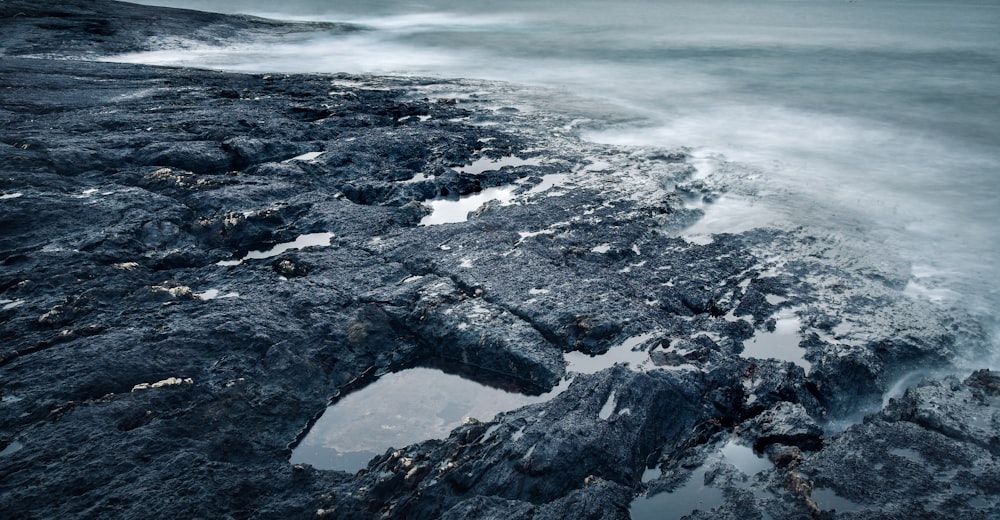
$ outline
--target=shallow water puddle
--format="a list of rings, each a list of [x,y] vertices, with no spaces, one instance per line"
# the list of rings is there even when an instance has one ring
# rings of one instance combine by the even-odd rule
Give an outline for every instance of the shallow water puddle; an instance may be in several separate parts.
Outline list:
[[[468,417],[489,422],[498,413],[545,401],[563,389],[563,385],[545,395],[531,396],[507,392],[431,368],[414,368],[385,375],[369,385],[344,397],[328,408],[292,453],[290,462],[309,464],[320,469],[354,472],[366,466],[370,459],[390,448],[399,448],[429,439],[445,438]]]
[[[617,398],[616,391],[612,390],[609,395],[605,403],[600,411],[598,415],[601,420],[608,420],[614,412],[617,406]]]
[[[864,510],[867,506],[837,495],[832,489],[824,488],[817,488],[812,491],[810,495],[820,509],[824,511],[829,511],[834,510],[841,513],[846,512],[854,512]]]
[[[610,170],[613,166],[612,163],[602,160],[596,159],[592,159],[592,162],[578,169],[579,171],[590,172],[598,172]]]
[[[209,289],[199,293],[194,293],[194,297],[195,296],[202,300],[211,300],[219,298],[223,299],[232,298],[237,298],[241,295],[237,292],[230,292],[225,294],[221,294],[221,291],[217,289]]]
[[[633,350],[644,345],[658,335],[658,332],[650,332],[628,338],[620,344],[609,349],[605,354],[594,356],[577,351],[565,353],[564,357],[567,362],[567,373],[592,374],[618,364],[627,364],[635,370],[641,370],[651,364],[651,361],[648,350]]]
[[[744,474],[748,476],[752,476],[762,471],[769,469],[773,467],[769,460],[756,454],[751,447],[740,444],[734,440],[730,440],[721,450],[721,452],[726,461],[731,464]]]
[[[696,510],[708,511],[723,504],[723,495],[721,490],[705,484],[705,475],[709,469],[707,463],[693,472],[686,483],[672,492],[659,493],[651,496],[644,496],[636,498],[630,506],[630,515],[633,520],[653,520],[678,519]]]
[[[531,195],[544,192],[554,187],[559,186],[567,181],[570,176],[567,174],[548,174],[541,177],[542,181],[538,184],[532,187],[525,195]]]
[[[397,119],[398,122],[403,122],[408,121],[412,119],[415,119],[421,122],[425,122],[432,119],[434,117],[430,115],[413,115],[411,116],[404,116]]]
[[[640,370],[651,363],[648,352],[634,349],[643,346],[658,335],[657,331],[630,337],[601,356],[591,356],[578,352],[565,353],[568,377],[546,394],[531,396],[508,392],[430,368],[415,368],[385,375],[369,385],[342,398],[328,408],[293,451],[290,462],[309,464],[320,469],[354,472],[365,467],[370,460],[390,448],[399,448],[429,439],[444,438],[469,416],[488,423],[499,413],[550,400],[568,387],[573,374],[591,374],[620,363],[628,363],[633,369]],[[617,399],[612,391],[598,416],[606,420],[616,411]]]
[[[501,205],[507,205],[513,203],[527,178],[522,178],[511,184],[487,189],[480,192],[457,198],[439,198],[423,202],[431,208],[431,213],[422,218],[419,225],[424,226],[463,222],[467,221],[469,213],[477,210],[484,204],[491,201],[496,201]],[[568,174],[548,174],[541,177],[541,182],[525,192],[522,196],[528,196],[544,192],[566,181]]]
[[[466,166],[461,166],[452,168],[457,172],[476,175],[484,173],[488,171],[495,171],[505,167],[539,166],[542,162],[542,158],[538,157],[523,159],[513,156],[509,156],[498,159],[481,158]]]
[[[770,294],[765,295],[765,299],[769,304],[774,305],[778,305],[787,301],[788,301],[788,298],[776,295]]]
[[[315,151],[313,152],[309,152],[286,160],[281,162],[287,163],[294,161],[312,162],[322,155],[327,152],[319,151]]]
[[[81,199],[88,199],[94,197],[95,195],[106,196],[115,194],[114,190],[102,191],[100,189],[94,188],[83,189],[79,194],[73,196],[74,198]]]
[[[251,259],[264,259],[276,256],[286,251],[294,249],[303,249],[309,247],[324,247],[329,246],[334,235],[333,233],[314,233],[301,235],[293,241],[278,244],[266,251],[250,251],[242,259],[220,261],[215,265],[224,266],[240,265],[243,261]]]
[[[518,186],[514,185],[506,185],[500,187],[490,188],[474,194],[454,199],[436,199],[425,202],[431,209],[431,213],[422,218],[420,222],[420,226],[427,226],[468,221],[468,213],[476,210],[486,203],[494,200],[503,205],[508,204],[514,197],[514,193]]]
[[[395,181],[396,184],[413,184],[433,180],[435,176],[424,173],[419,172],[409,179]]]
[[[707,511],[724,504],[723,493],[721,489],[705,483],[705,475],[718,461],[729,463],[742,473],[749,477],[774,467],[767,459],[759,456],[749,447],[743,445],[732,439],[723,446],[717,454],[710,457],[699,468],[694,471],[684,485],[671,492],[658,493],[651,496],[642,496],[633,500],[630,510],[632,520],[658,520],[668,518],[680,518],[696,510]],[[647,469],[643,475],[643,482],[654,480],[660,476],[660,469]]]
[[[775,316],[776,320],[774,332],[758,331],[751,340],[745,342],[742,357],[764,359],[772,358],[782,361],[788,361],[799,365],[808,373],[812,365],[804,358],[805,350],[799,346],[801,339],[800,330],[801,322],[791,309],[784,309]]]

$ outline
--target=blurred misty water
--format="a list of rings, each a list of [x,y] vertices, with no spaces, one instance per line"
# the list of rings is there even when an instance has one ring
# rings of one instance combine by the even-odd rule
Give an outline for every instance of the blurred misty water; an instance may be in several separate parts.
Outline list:
[[[144,3],[289,19],[355,22],[370,29],[358,33],[300,35],[274,41],[127,56],[123,60],[247,71],[374,73],[491,79],[554,89],[619,107],[633,122],[603,128],[595,122],[585,138],[623,145],[688,146],[701,156],[739,162],[755,173],[762,207],[791,223],[814,226],[835,235],[867,242],[875,255],[893,252],[912,264],[912,296],[965,306],[994,322],[1000,300],[1000,11],[1000,3],[983,1],[927,2],[898,0],[628,1],[422,1],[245,1],[181,0]]]

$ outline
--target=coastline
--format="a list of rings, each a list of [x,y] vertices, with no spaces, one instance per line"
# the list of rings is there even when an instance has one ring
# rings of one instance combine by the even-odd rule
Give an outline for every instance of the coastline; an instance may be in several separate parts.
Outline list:
[[[627,518],[635,495],[675,489],[699,466],[708,465],[727,498],[701,517],[804,517],[834,515],[817,488],[845,498],[861,517],[937,513],[983,519],[1000,510],[995,488],[1000,383],[995,374],[934,378],[879,409],[891,385],[916,369],[949,365],[968,348],[987,349],[987,339],[970,318],[904,298],[905,278],[857,261],[808,230],[754,230],[696,245],[673,233],[699,218],[685,200],[713,198],[717,188],[694,182],[685,150],[631,149],[582,142],[559,114],[521,112],[486,82],[320,75],[241,74],[84,61],[97,56],[139,50],[186,27],[211,42],[248,32],[298,30],[291,24],[134,6],[159,20],[140,35],[124,31],[130,11],[116,2],[59,3],[59,17],[25,9],[26,2],[3,2],[0,13],[17,18],[18,30],[5,33],[0,96],[4,129],[0,194],[2,297],[0,509],[12,518],[173,516],[271,518],[466,517],[470,516]],[[417,366],[442,367],[487,385],[498,378],[528,393],[548,390],[566,377],[565,351],[599,355],[643,333],[652,369],[617,366],[575,377],[567,390],[547,402],[458,426],[448,438],[388,449],[355,476],[288,462],[290,451],[330,400],[390,372]],[[745,342],[774,326],[780,310],[794,310],[805,333],[800,343],[810,370],[793,362],[744,357]],[[467,222],[419,227],[428,200],[514,185],[514,203],[481,206]],[[732,437],[755,449],[771,466],[751,476],[713,456]],[[216,264],[316,233],[329,233],[329,246],[301,248],[228,266]],[[514,157],[538,162],[463,174],[463,165]],[[873,414],[841,433],[827,423],[861,411]],[[532,193],[549,175],[566,175],[560,185]],[[32,42],[43,24],[62,37]],[[236,298],[208,298],[210,289]]]

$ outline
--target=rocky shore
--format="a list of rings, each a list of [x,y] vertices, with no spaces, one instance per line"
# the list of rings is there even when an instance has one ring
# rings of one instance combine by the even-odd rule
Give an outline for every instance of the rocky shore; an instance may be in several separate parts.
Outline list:
[[[613,147],[582,141],[572,114],[517,108],[517,86],[473,81],[323,75],[239,74],[97,61],[120,53],[271,37],[301,31],[353,31],[365,28],[338,24],[294,24],[111,2],[78,0],[66,2],[0,1],[0,482],[0,518],[651,518],[651,514],[696,518],[995,518],[1000,516],[1000,377],[986,370],[944,376],[959,362],[988,352],[988,333],[962,311],[905,296],[908,267],[806,228],[755,230],[692,241],[681,234],[728,186],[699,177],[685,150]],[[484,420],[470,418],[442,439],[389,447],[356,474],[288,462],[292,451],[329,404],[395,371],[432,366],[484,384],[535,395],[564,386],[553,398]],[[458,222],[426,226],[434,202],[490,190],[506,189],[505,200],[486,203]],[[792,322],[799,360],[752,354],[747,349]],[[566,361],[572,353],[591,355],[607,368],[579,374]],[[614,363],[621,349],[636,350],[642,362]]]

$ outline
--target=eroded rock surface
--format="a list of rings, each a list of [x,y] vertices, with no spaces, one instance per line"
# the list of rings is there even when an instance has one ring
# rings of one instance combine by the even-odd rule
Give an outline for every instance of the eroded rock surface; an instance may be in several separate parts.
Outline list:
[[[679,233],[702,214],[690,201],[709,202],[728,187],[724,179],[695,180],[684,150],[626,149],[583,142],[574,133],[572,115],[514,109],[518,88],[493,83],[324,75],[244,75],[80,60],[173,45],[176,37],[211,43],[317,27],[101,2],[0,2],[3,53],[0,61],[0,396],[0,509],[6,517],[433,518],[628,518],[634,498],[679,490],[695,475],[723,497],[691,517],[753,518],[918,516],[996,517],[998,381],[990,371],[921,383],[880,410],[884,393],[906,375],[989,347],[976,322],[960,312],[904,297],[907,269],[806,229],[764,229],[692,243]],[[420,365],[445,367],[475,381],[535,394],[566,385],[554,398],[482,421],[469,420],[445,438],[389,448],[355,475],[288,463],[291,450],[330,401],[365,386],[385,373]],[[799,363],[744,355],[747,342],[774,329],[780,312],[795,316],[803,360]],[[486,202],[461,222],[426,227],[427,201],[475,194],[496,186],[509,190],[507,202]],[[576,374],[565,353],[613,357],[619,348],[638,350],[639,361]],[[749,474],[718,453],[728,440],[755,452],[765,467]],[[874,414],[841,432],[838,424],[866,411]],[[155,14],[157,24],[133,23]]]

